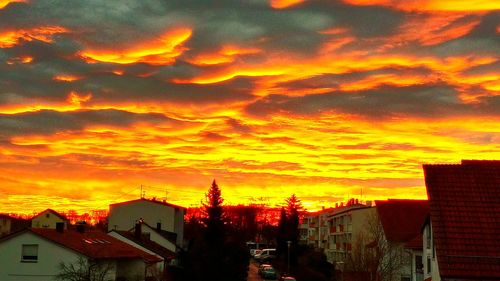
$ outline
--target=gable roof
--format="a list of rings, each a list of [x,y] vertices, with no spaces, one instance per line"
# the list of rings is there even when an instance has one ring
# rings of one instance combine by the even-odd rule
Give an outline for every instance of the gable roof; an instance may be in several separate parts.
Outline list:
[[[421,228],[424,223],[426,218],[429,214],[429,205],[427,200],[390,199],[386,201],[376,200],[376,208],[387,240],[392,242],[407,243],[414,239],[421,234]]]
[[[70,249],[81,254],[91,258],[102,259],[140,258],[149,263],[159,262],[158,258],[117,239],[102,232],[98,231],[87,231],[82,233],[74,230],[65,230],[62,234],[53,229],[47,229],[33,228],[28,230],[34,234]]]
[[[430,207],[432,228],[438,263],[441,276],[444,280],[448,278],[459,280],[500,280],[500,161],[486,161],[464,160],[462,164],[452,165],[423,165]]]
[[[67,217],[52,209],[49,208],[41,212],[34,216],[33,217],[32,219],[34,219],[38,217],[47,212],[51,213],[63,220],[68,221],[68,219]]]
[[[186,208],[184,207],[169,203],[165,201],[152,200],[144,198],[139,198],[141,199],[135,199],[133,200],[116,203],[110,204],[110,208],[113,206],[131,204],[129,203],[142,202],[146,202],[158,204],[175,208],[183,209],[185,210]]]
[[[175,257],[175,253],[155,242],[151,240],[147,237],[144,236],[146,235],[141,235],[141,237],[135,237],[137,236],[133,233],[129,231],[123,231],[113,230],[110,232],[115,232],[122,236],[123,237],[135,243],[140,245],[145,248],[161,256],[166,260],[167,260],[171,259]]]

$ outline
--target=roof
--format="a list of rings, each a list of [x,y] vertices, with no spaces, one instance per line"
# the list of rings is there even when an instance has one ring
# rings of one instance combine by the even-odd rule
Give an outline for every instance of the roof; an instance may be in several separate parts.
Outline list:
[[[175,245],[176,244],[177,234],[178,233],[168,231],[163,229],[159,229],[151,227],[150,225],[143,221],[142,220],[141,224],[148,227],[150,229],[161,236]],[[128,231],[130,232],[134,232],[135,228],[135,226]]]
[[[377,200],[376,205],[377,211],[387,240],[392,242],[407,243],[414,239],[421,234],[421,228],[424,223],[426,218],[429,214],[429,205],[427,200],[390,199],[386,201]]]
[[[112,230],[112,232],[115,232],[127,239],[134,242],[155,253],[161,256],[165,259],[171,259],[175,257],[175,253],[155,242],[149,239],[149,237],[145,237],[144,235],[141,235],[141,237],[136,237],[133,232],[125,231]]]
[[[462,164],[450,165],[423,165],[430,207],[432,228],[438,263],[441,276],[444,280],[450,278],[458,280],[500,280],[500,161],[485,161],[465,160]]]
[[[144,198],[139,198],[141,199],[138,199],[122,202],[111,204],[110,203],[110,208],[111,206],[124,205],[132,203],[144,201],[147,202],[154,203],[166,206],[182,209],[187,209],[184,207],[169,203],[165,201],[152,200]]]
[[[39,236],[91,258],[102,259],[140,258],[149,263],[159,262],[158,258],[117,239],[103,232],[97,231],[87,231],[82,233],[74,230],[66,230],[62,233],[52,229],[47,229],[33,228],[28,230],[29,231]]]
[[[33,219],[40,216],[40,215],[44,213],[49,212],[55,215],[63,220],[66,220],[67,222],[68,218],[67,217],[52,209],[49,208],[39,213],[32,218]]]

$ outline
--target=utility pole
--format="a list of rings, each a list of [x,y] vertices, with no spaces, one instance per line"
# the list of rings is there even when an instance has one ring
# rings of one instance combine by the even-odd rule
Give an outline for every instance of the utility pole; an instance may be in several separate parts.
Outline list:
[[[288,256],[287,259],[287,272],[290,273],[290,251],[291,241],[287,241],[287,249],[288,249],[287,253],[288,251],[287,256]]]

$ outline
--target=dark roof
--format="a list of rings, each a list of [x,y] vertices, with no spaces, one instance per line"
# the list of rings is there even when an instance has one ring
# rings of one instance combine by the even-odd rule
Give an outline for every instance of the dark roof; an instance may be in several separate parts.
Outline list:
[[[452,165],[423,165],[431,215],[431,221],[440,274],[443,279],[470,280],[500,280],[500,161],[482,161],[466,160],[462,164]]]
[[[141,235],[141,237],[136,237],[135,234],[129,231],[123,231],[111,230],[130,240],[157,254],[161,256],[165,259],[167,260],[171,259],[175,257],[175,253],[170,250],[151,240],[147,237],[145,235]]]
[[[414,239],[419,235],[421,235],[421,228],[424,223],[426,218],[429,214],[429,205],[427,200],[388,199],[390,200],[384,201],[377,200],[376,205],[377,211],[387,240],[392,242],[407,243]]]
[[[143,221],[142,220],[141,224],[146,226],[156,233],[158,234],[167,240],[171,242],[175,245],[176,243],[177,237],[177,233],[168,231],[166,230],[154,228],[145,222]],[[135,228],[136,227],[132,227],[128,232],[134,232]]]
[[[103,232],[97,231],[87,231],[82,233],[77,231],[69,230],[65,230],[61,233],[53,229],[48,229],[34,228],[28,230],[37,235],[91,258],[104,259],[141,258],[147,262],[159,262],[158,258],[117,239]]]
[[[110,203],[110,208],[111,206],[122,205],[143,201],[154,203],[166,206],[182,209],[187,209],[184,207],[169,203],[165,201],[152,200],[144,198],[139,198],[141,199],[138,199],[122,202],[111,204]]]
[[[39,213],[32,218],[33,219],[41,215],[42,213],[49,212],[55,215],[63,220],[69,221],[67,217],[52,209],[49,208]]]

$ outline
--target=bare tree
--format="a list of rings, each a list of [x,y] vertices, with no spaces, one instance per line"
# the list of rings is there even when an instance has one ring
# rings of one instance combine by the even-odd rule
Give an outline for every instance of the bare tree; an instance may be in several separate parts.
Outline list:
[[[109,261],[92,259],[79,256],[77,261],[73,263],[67,263],[61,262],[59,266],[60,272],[56,276],[56,280],[71,281],[106,281],[110,280],[107,277],[109,273],[113,266]]]
[[[387,281],[400,280],[400,271],[407,261],[404,248],[401,244],[388,241],[385,236],[382,225],[376,212],[372,212],[368,216],[365,223],[365,231],[358,233],[354,239],[351,253],[347,258],[345,262],[345,270],[351,272],[364,276],[365,279],[372,281]]]

